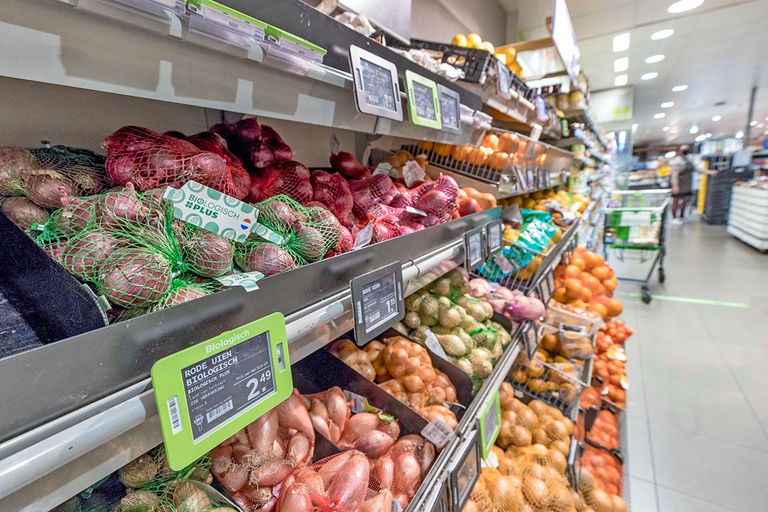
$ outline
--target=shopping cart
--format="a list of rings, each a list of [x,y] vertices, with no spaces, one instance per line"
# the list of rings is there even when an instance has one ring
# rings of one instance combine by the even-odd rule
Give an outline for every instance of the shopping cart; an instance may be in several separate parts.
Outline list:
[[[608,206],[605,210],[605,226],[603,238],[604,254],[607,260],[610,254],[615,254],[620,261],[634,260],[643,265],[650,265],[645,278],[616,276],[622,280],[642,283],[642,301],[647,304],[651,301],[649,283],[654,271],[658,267],[658,279],[661,284],[665,279],[664,266],[666,227],[671,196],[671,189],[658,189],[654,190],[630,191],[616,191],[612,192]]]

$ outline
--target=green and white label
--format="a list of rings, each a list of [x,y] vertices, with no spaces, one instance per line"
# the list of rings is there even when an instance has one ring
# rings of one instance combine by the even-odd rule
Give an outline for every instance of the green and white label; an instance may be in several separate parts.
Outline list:
[[[238,272],[228,275],[220,277],[214,279],[224,286],[231,287],[239,286],[243,288],[248,292],[260,289],[259,288],[256,282],[265,277],[261,272],[255,271],[251,272],[243,273]]]
[[[179,189],[168,187],[165,191],[163,197],[172,203],[174,217],[221,236],[237,242],[244,242],[255,226],[258,215],[258,211],[254,206],[193,181],[189,181]]]
[[[489,453],[497,438],[501,428],[501,412],[499,394],[497,389],[494,393],[485,408],[481,413],[478,419],[478,427],[480,436],[482,455],[484,459],[487,458]]]
[[[170,467],[175,470],[182,469],[289,397],[293,388],[284,317],[280,312],[260,319],[159,360],[151,368],[151,377],[164,441]]]

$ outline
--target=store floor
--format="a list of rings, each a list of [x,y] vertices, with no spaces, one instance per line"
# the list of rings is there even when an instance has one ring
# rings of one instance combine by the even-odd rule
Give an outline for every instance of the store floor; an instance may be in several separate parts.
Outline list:
[[[723,227],[693,221],[687,225],[670,227],[665,283],[661,286],[654,280],[652,292],[661,296],[648,305],[643,304],[637,294],[640,285],[622,283],[619,290],[625,306],[624,320],[636,330],[627,343],[629,381],[628,414],[629,468],[631,479],[631,511],[636,512],[683,512],[768,511],[768,255],[762,255],[728,235]]]

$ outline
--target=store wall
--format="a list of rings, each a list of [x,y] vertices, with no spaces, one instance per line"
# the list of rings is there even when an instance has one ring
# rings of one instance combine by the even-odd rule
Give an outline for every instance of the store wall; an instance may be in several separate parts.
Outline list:
[[[159,101],[150,100],[43,83],[0,77],[0,111],[2,115],[0,134],[0,146],[14,146],[35,147],[45,140],[51,143],[81,147],[101,152],[101,143],[106,136],[124,125],[139,125],[158,131],[176,130],[191,134],[208,129],[211,125],[221,122],[221,111]],[[352,132],[260,117],[261,121],[275,128],[294,151],[294,158],[309,166],[328,166],[329,146],[327,141],[334,132],[340,140],[343,148],[349,151],[355,151],[355,134]],[[228,114],[227,120],[239,119],[239,114]]]
[[[507,25],[506,12],[497,0],[413,0],[412,7],[412,38],[440,42],[449,42],[456,33],[463,33],[475,32],[495,45],[506,44]]]

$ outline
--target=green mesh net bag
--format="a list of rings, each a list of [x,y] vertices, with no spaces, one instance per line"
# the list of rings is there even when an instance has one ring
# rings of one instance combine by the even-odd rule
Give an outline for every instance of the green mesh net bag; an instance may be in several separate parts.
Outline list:
[[[259,212],[258,223],[245,243],[238,245],[235,254],[235,261],[241,269],[248,272],[257,271],[267,276],[292,269],[321,259],[338,244],[340,233],[340,225],[331,212],[320,206],[305,207],[287,196],[278,195],[257,204]]]

